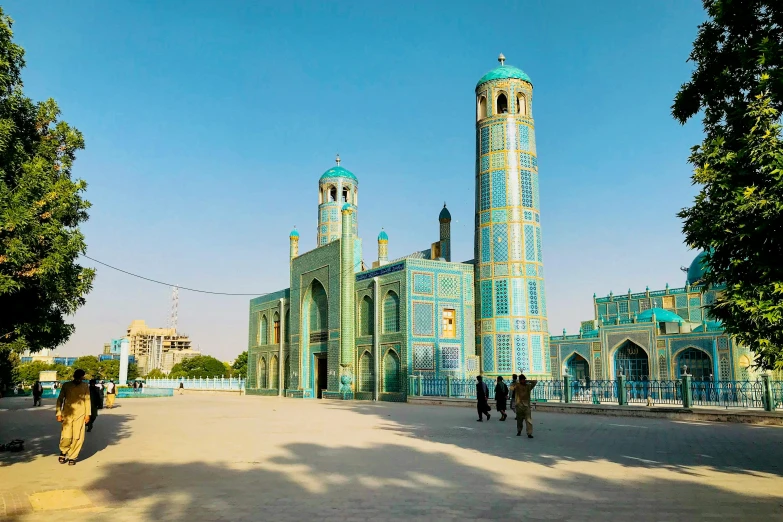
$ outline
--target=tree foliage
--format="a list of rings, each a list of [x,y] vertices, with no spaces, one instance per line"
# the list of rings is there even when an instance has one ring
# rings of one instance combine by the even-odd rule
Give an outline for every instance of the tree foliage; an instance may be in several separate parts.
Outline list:
[[[244,351],[238,355],[232,366],[233,371],[235,376],[246,378],[247,376],[248,352]]]
[[[709,313],[722,322],[725,330],[756,353],[756,366],[771,370],[783,357],[783,147],[779,122],[783,101],[783,2],[769,0],[703,0],[710,19],[701,25],[689,59],[697,65],[690,80],[684,84],[676,96],[672,109],[674,117],[683,123],[703,110],[704,142],[693,149],[689,160],[694,167],[693,181],[702,187],[692,207],[684,209],[678,214],[684,221],[684,231],[687,244],[706,251],[705,262],[708,268],[704,283],[722,290],[714,303],[708,307]]]
[[[95,272],[76,263],[77,257],[86,250],[84,238],[78,227],[88,218],[87,211],[90,205],[82,196],[87,184],[83,181],[72,179],[72,169],[77,151],[84,148],[84,140],[80,132],[59,119],[60,111],[53,99],[35,103],[22,92],[21,71],[25,65],[23,49],[12,41],[12,20],[0,9],[0,311],[0,348],[10,347],[15,352],[53,348],[65,342],[73,332],[73,325],[66,322],[65,317],[74,313],[85,301],[84,297],[91,288]]]
[[[223,362],[211,356],[198,356],[186,359],[179,363],[174,365],[170,374],[171,378],[188,377],[202,378],[213,377],[220,377],[224,376],[226,371]]]
[[[151,370],[147,373],[145,377],[149,379],[161,379],[166,378],[166,374],[161,370],[156,368]]]

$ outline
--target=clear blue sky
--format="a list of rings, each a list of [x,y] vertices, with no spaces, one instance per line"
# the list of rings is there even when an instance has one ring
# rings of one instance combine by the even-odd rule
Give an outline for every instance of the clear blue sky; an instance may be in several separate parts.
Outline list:
[[[84,227],[90,256],[149,277],[219,292],[266,292],[288,287],[288,232],[296,224],[302,234],[301,251],[315,248],[318,177],[332,165],[336,151],[360,180],[359,228],[368,265],[377,256],[375,239],[382,225],[388,231],[391,258],[422,249],[438,238],[437,216],[445,199],[453,215],[454,258],[472,259],[474,168],[474,86],[484,73],[496,66],[499,51],[532,77],[539,163],[547,298],[551,332],[576,331],[580,320],[592,318],[592,294],[683,285],[682,267],[696,255],[684,245],[676,212],[691,202],[696,189],[690,185],[689,148],[701,140],[699,121],[681,127],[669,116],[672,98],[693,67],[685,63],[703,13],[699,0],[617,1],[411,2],[112,1],[36,2],[16,0],[3,5],[15,21],[15,39],[27,50],[26,93],[36,99],[54,97],[60,104],[64,119],[84,132],[87,148],[77,158],[76,174],[87,181],[92,218]],[[99,353],[105,341],[122,335],[133,318],[164,326],[169,312],[169,289],[99,267],[93,292],[75,318],[76,332],[61,354]],[[207,296],[181,291],[179,325],[203,351],[226,360],[247,348],[247,298]]]

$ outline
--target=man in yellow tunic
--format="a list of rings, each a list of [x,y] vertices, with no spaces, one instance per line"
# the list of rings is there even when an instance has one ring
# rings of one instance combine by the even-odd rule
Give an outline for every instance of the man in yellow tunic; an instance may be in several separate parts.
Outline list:
[[[61,437],[59,446],[60,450],[59,462],[74,465],[83,444],[85,431],[85,424],[89,422],[91,410],[90,390],[87,384],[81,381],[86,373],[78,368],[74,373],[73,381],[63,384],[56,405],[56,415],[57,421],[62,423]]]
[[[533,438],[533,431],[531,409],[531,391],[537,385],[537,380],[528,381],[523,373],[519,378],[518,382],[512,386],[516,403],[517,423],[517,436],[521,435],[523,425],[525,425],[528,438]]]

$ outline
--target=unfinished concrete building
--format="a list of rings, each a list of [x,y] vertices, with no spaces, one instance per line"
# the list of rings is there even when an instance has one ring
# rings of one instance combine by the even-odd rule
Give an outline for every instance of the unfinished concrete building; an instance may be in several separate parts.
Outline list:
[[[175,328],[151,328],[147,326],[144,320],[134,320],[128,328],[126,336],[129,341],[129,353],[135,357],[141,373],[145,375],[153,369],[159,369],[165,373],[169,373],[174,365],[187,358],[201,355],[200,351],[191,349],[191,341],[187,335],[177,333]]]

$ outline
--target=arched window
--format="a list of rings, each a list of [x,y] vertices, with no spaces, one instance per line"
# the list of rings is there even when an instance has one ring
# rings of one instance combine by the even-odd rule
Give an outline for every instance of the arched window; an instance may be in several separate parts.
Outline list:
[[[677,372],[678,376],[682,374],[683,365],[687,366],[689,374],[693,375],[693,380],[700,381],[710,380],[712,376],[712,362],[710,356],[702,350],[695,348],[688,348],[679,353],[677,360]]]
[[[386,294],[383,304],[383,321],[384,333],[394,333],[399,331],[399,298],[395,292],[391,291]]]
[[[523,93],[518,93],[516,97],[517,113],[523,116],[527,115],[526,99]]]
[[[504,114],[508,113],[508,99],[504,93],[500,93],[496,99],[496,114]]]
[[[478,100],[477,109],[477,120],[483,119],[487,117],[487,100],[485,96],[480,96]]]
[[[373,310],[373,300],[368,296],[364,296],[361,302],[360,311],[360,335],[364,336],[373,335],[374,331]]]
[[[630,341],[626,341],[615,353],[615,376],[624,375],[628,381],[640,381],[645,379],[649,379],[649,362],[647,354],[643,348]]]
[[[258,345],[266,345],[268,342],[268,321],[266,315],[262,315],[260,321],[258,339]]]
[[[365,351],[361,357],[359,364],[359,391],[366,392],[372,392],[374,388],[374,370],[373,357],[370,352]]]
[[[575,353],[566,361],[566,370],[568,375],[575,381],[590,381],[589,363],[580,355]]]
[[[274,335],[273,336],[275,345],[280,343],[280,337],[281,333],[280,328],[280,320],[279,313],[275,311],[273,318],[273,331]]]
[[[311,286],[309,309],[309,329],[310,333],[318,332],[327,330],[328,305],[327,296],[324,288],[318,280],[314,280]]]
[[[257,368],[257,387],[260,389],[266,388],[267,376],[267,366],[266,361],[263,357],[259,357]]]
[[[727,381],[732,380],[731,377],[729,361],[726,356],[721,356],[719,360],[719,364],[720,378],[723,381]]]
[[[277,355],[275,355],[270,359],[269,372],[269,382],[268,387],[271,389],[277,389],[279,386],[279,361]]]
[[[400,377],[400,361],[399,357],[395,351],[389,350],[384,358],[383,371],[383,391],[389,393],[399,393],[401,388]]]
[[[351,202],[350,197],[350,188],[347,187],[343,187],[342,192],[342,202],[345,203],[349,203]]]
[[[603,380],[602,367],[602,360],[600,355],[596,355],[594,358],[593,368],[594,372],[593,376],[595,380]]]
[[[329,191],[329,202],[336,202],[337,200],[337,188],[333,186],[330,186]]]

